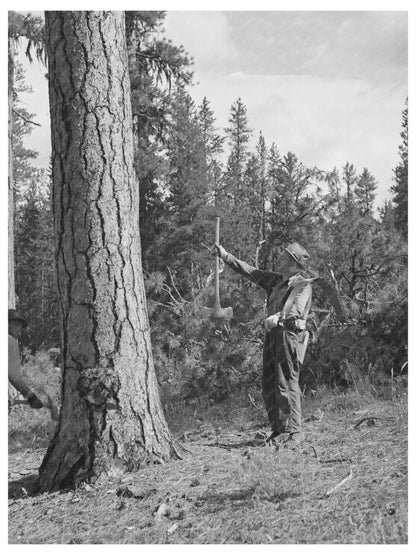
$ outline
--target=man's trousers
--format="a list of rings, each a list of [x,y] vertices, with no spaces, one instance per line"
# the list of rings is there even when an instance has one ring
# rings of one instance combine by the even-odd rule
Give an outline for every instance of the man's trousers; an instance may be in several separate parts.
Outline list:
[[[298,339],[296,333],[278,326],[265,334],[263,355],[263,379],[262,383],[263,397],[271,428],[273,432],[282,433],[295,433],[301,431],[301,401],[299,381],[300,364],[298,358]]]

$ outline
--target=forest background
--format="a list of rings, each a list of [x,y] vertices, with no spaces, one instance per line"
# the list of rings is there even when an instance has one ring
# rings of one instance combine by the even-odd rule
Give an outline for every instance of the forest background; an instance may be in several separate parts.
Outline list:
[[[317,289],[309,325],[313,337],[304,366],[301,386],[305,396],[321,385],[347,387],[363,385],[377,392],[388,381],[407,377],[407,210],[408,142],[407,103],[404,97],[400,134],[397,144],[399,162],[392,170],[391,199],[376,209],[377,182],[370,168],[356,169],[353,159],[334,169],[305,166],[294,152],[281,152],[278,144],[267,144],[267,137],[250,127],[250,113],[240,97],[231,104],[227,128],[219,128],[209,98],[196,105],[190,94],[193,80],[192,61],[186,50],[160,37],[165,16],[163,12],[128,12],[127,23],[137,177],[140,185],[140,220],[142,251],[155,366],[164,404],[183,398],[189,402],[202,397],[214,403],[239,395],[253,399],[259,395],[265,295],[254,286],[237,278],[226,268],[221,275],[222,304],[234,308],[234,320],[219,329],[199,316],[200,307],[213,305],[213,260],[207,248],[213,241],[213,215],[221,215],[221,242],[227,249],[248,262],[271,270],[283,245],[296,240],[307,247],[314,261],[308,275],[321,275],[340,293],[351,325],[339,326],[325,297]],[[59,344],[58,315],[49,170],[39,170],[33,165],[37,153],[25,146],[25,138],[35,126],[36,114],[27,112],[20,96],[28,87],[22,67],[17,62],[15,77],[15,120],[13,141],[15,190],[15,243],[17,308],[30,322],[21,342],[27,368],[35,367],[47,377],[53,370]]]

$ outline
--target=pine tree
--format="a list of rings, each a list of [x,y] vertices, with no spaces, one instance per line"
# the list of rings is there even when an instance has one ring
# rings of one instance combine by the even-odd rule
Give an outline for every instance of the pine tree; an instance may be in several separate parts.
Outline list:
[[[13,162],[14,158],[13,145],[13,136],[14,120],[13,109],[15,86],[15,47],[23,36],[28,39],[27,43],[26,54],[30,61],[32,61],[32,51],[35,50],[38,59],[44,59],[43,30],[43,23],[40,18],[36,18],[29,14],[24,16],[11,10],[8,14],[8,304],[9,308],[14,308],[16,303],[15,290],[15,267],[14,244],[14,222],[15,200],[15,178],[13,174]]]
[[[247,160],[248,150],[248,145],[253,130],[248,127],[247,109],[240,97],[231,105],[230,116],[228,121],[230,125],[225,130],[231,152],[228,161],[225,178],[227,182],[227,186],[230,193],[234,195],[242,188],[242,181],[245,164]]]
[[[138,215],[138,188],[133,165],[132,116],[124,17],[123,12],[46,12],[46,37],[48,51],[52,144],[54,217],[58,286],[60,302],[63,374],[62,405],[58,428],[40,469],[40,486],[42,490],[52,490],[70,486],[127,468],[138,467],[143,461],[168,459],[179,454],[179,448],[171,436],[162,411],[154,369],[142,269]],[[109,401],[119,409],[112,412],[107,408]]]
[[[326,199],[326,210],[327,216],[331,219],[335,217],[339,214],[342,209],[342,203],[341,182],[338,170],[335,166],[333,170],[326,175],[325,180],[328,186],[328,193]]]
[[[160,247],[164,255],[163,262],[171,266],[178,278],[178,285],[183,294],[192,290],[196,279],[196,274],[206,270],[206,253],[200,244],[209,241],[210,217],[213,211],[210,201],[212,191],[209,172],[207,172],[206,141],[202,133],[197,110],[191,97],[183,88],[179,88],[173,98],[171,131],[167,147],[169,163],[169,173],[167,182],[169,193],[167,200],[169,207],[166,223],[166,233],[160,240],[164,242]]]
[[[247,197],[246,216],[247,230],[245,240],[250,244],[255,243],[255,255],[254,262],[257,267],[259,264],[261,250],[266,239],[266,209],[268,197],[267,162],[268,151],[264,137],[261,132],[256,147],[255,154],[250,155],[246,166],[244,187]]]
[[[248,262],[254,265],[258,265],[259,246],[262,242],[263,221],[264,211],[263,213],[262,192],[261,167],[259,158],[255,153],[251,153],[248,158],[244,175],[243,186],[239,197],[240,201],[235,211],[238,218],[238,243],[240,244],[240,252],[244,253],[243,256]],[[241,246],[245,244],[245,248]]]
[[[354,188],[357,182],[356,170],[353,164],[347,161],[345,165],[342,168],[342,178],[345,185],[346,189],[345,201],[347,204],[353,202],[353,196]]]
[[[25,190],[24,200],[17,206],[16,223],[16,280],[17,306],[28,322],[28,326],[22,337],[22,345],[26,346],[35,351],[44,348],[55,347],[59,345],[59,321],[54,252],[53,220],[50,193],[51,187],[50,177],[44,170],[38,170],[33,174],[28,186]]]
[[[309,250],[310,240],[316,230],[316,223],[324,209],[324,204],[320,194],[320,181],[325,178],[326,174],[317,168],[308,168],[302,164],[294,153],[289,152],[281,158],[274,149],[269,168],[271,194],[271,212],[269,216],[270,232],[267,242],[266,249],[270,256],[274,259],[272,252],[290,242],[296,241],[302,244]]]
[[[25,137],[31,133],[35,124],[35,114],[28,112],[21,101],[21,93],[32,93],[32,89],[26,84],[25,75],[22,65],[15,60],[14,71],[14,92],[13,111],[14,115],[12,139],[13,161],[13,172],[15,195],[15,203],[21,199],[22,194],[20,190],[22,186],[24,187],[26,181],[31,179],[36,170],[31,162],[37,157],[38,153],[36,150],[25,148],[24,141]]]
[[[244,179],[248,157],[248,145],[253,131],[248,126],[247,108],[239,97],[231,106],[229,121],[229,125],[225,130],[230,150],[226,168],[222,182],[222,192],[220,200],[220,205],[223,217],[223,232],[224,242],[237,257],[254,260],[255,248],[255,240],[252,233],[251,224],[251,218],[247,221],[247,216],[250,211],[247,187],[248,182]]]
[[[406,240],[408,236],[408,103],[406,98],[406,106],[402,113],[402,130],[400,135],[402,139],[402,143],[399,147],[400,162],[394,169],[394,178],[395,184],[391,187],[391,191],[393,194],[393,199],[395,214],[395,219],[397,228]]]
[[[395,209],[391,200],[386,199],[383,204],[378,210],[380,216],[380,220],[384,226],[388,229],[393,230],[395,226]]]
[[[359,176],[357,182],[354,192],[357,205],[362,215],[367,215],[372,214],[373,210],[374,203],[375,197],[375,192],[377,188],[377,183],[374,177],[366,167],[363,171]]]
[[[140,197],[139,212],[143,262],[146,269],[151,272],[158,266],[158,250],[155,245],[155,239],[162,231],[162,224],[166,209],[162,185],[168,170],[164,151],[170,123],[171,90],[173,86],[190,83],[192,76],[190,69],[191,61],[182,47],[177,47],[165,39],[160,37],[166,12],[158,11],[128,11],[125,15],[129,60],[129,72],[131,85],[135,158],[135,169],[140,185]]]
[[[260,189],[259,196],[261,215],[259,229],[259,244],[262,244],[266,238],[266,207],[268,187],[267,180],[267,156],[268,152],[263,134],[260,131],[259,140],[256,149],[259,165],[259,171]]]
[[[209,100],[205,96],[199,108],[197,116],[202,135],[202,139],[205,156],[205,165],[209,183],[210,183],[210,188],[213,193],[214,204],[216,204],[219,192],[220,182],[222,167],[220,158],[223,151],[223,145],[225,138],[220,135],[215,125],[215,118],[214,113],[210,106]]]

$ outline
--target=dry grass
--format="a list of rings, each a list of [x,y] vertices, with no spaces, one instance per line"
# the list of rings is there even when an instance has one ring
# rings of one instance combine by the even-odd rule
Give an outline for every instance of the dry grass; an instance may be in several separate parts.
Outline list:
[[[149,467],[125,476],[122,481],[81,488],[75,491],[33,496],[26,495],[21,482],[12,484],[9,502],[9,543],[160,543],[216,544],[221,543],[280,544],[351,543],[398,544],[407,542],[407,398],[403,392],[386,401],[355,393],[340,394],[320,389],[313,398],[303,400],[307,441],[295,451],[270,447],[249,447],[256,431],[255,425],[264,424],[264,414],[252,404],[231,403],[216,406],[206,401],[189,406],[179,402],[167,408],[167,415],[179,415],[171,425],[179,437],[186,430],[183,441],[191,453],[185,460]],[[34,473],[42,458],[43,449],[10,453],[11,480],[22,480],[28,474]],[[162,504],[166,504],[166,513],[158,518],[157,511]],[[331,493],[327,493],[347,477],[347,481]],[[30,478],[25,487],[30,492]]]

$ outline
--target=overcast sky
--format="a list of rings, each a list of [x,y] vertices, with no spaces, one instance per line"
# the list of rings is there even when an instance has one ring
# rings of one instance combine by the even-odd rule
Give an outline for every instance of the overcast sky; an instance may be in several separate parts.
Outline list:
[[[254,129],[253,146],[262,132],[269,147],[274,141],[282,154],[292,150],[304,164],[328,170],[352,162],[360,173],[365,166],[374,174],[379,184],[377,201],[379,205],[390,196],[389,189],[392,184],[392,170],[399,160],[398,147],[400,143],[401,115],[407,94],[407,12],[258,11],[170,11],[165,19],[166,35],[177,45],[182,44],[193,58],[196,85],[190,92],[198,103],[206,96],[211,103],[220,129],[227,125],[231,105],[239,96],[247,107],[250,127]],[[27,144],[41,152],[36,165],[48,166],[50,152],[47,88],[44,69],[36,61],[27,71],[27,80],[35,92],[25,97],[28,109],[36,114],[41,127],[34,130]]]

